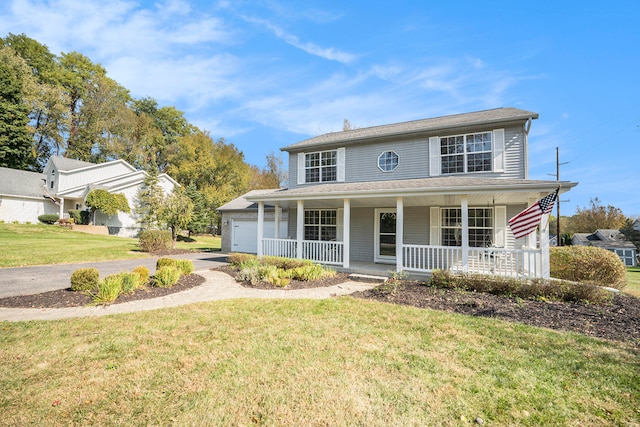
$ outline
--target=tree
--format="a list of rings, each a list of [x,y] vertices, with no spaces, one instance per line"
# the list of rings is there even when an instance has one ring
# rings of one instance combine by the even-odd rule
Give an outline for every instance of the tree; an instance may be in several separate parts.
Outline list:
[[[570,218],[567,232],[576,233],[576,232],[591,233],[598,229],[609,229],[620,230],[625,224],[626,218],[620,209],[609,205],[605,208],[600,201],[597,197],[590,200],[590,208],[576,208],[576,214]]]
[[[137,221],[144,228],[156,229],[160,227],[160,222],[161,212],[165,197],[163,189],[159,184],[157,169],[152,169],[147,175],[137,193],[134,210]]]
[[[32,148],[32,141],[27,126],[29,122],[29,109],[27,103],[35,91],[36,82],[26,62],[21,58],[9,47],[2,47],[0,51],[0,166],[17,169],[27,169],[35,163]]]
[[[94,225],[95,223],[95,211],[99,210],[109,216],[117,214],[119,212],[130,213],[130,208],[126,196],[121,193],[111,193],[103,189],[96,189],[90,191],[87,195],[85,202],[85,204],[91,208]]]
[[[627,218],[624,225],[620,228],[620,232],[624,234],[626,240],[631,241],[636,247],[640,254],[640,232],[633,227],[634,223],[634,219],[630,218]]]
[[[185,188],[185,195],[193,202],[193,214],[191,220],[186,227],[190,234],[200,234],[205,232],[207,228],[211,223],[212,218],[208,214],[209,210],[207,207],[206,200],[202,193],[197,188],[195,184],[191,183]]]
[[[187,228],[193,217],[194,207],[193,203],[190,198],[186,195],[182,187],[176,187],[171,194],[166,198],[160,213],[160,220],[165,226],[171,230],[172,238],[172,248],[174,247],[178,234],[183,230]]]
[[[283,165],[283,161],[281,156],[277,155],[273,152],[270,152],[266,157],[267,166],[263,169],[259,169],[256,165],[251,167],[251,178],[249,186],[249,189],[269,189],[286,187],[288,178],[288,174]]]

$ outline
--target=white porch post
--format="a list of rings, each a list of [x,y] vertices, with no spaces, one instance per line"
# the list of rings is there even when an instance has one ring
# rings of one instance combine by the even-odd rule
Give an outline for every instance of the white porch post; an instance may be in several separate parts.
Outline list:
[[[468,224],[469,220],[468,213],[468,198],[465,194],[461,199],[462,228],[462,266],[462,270],[464,273],[468,272],[469,241],[469,235]]]
[[[525,246],[529,248],[536,249],[537,249],[536,238],[536,234],[537,236],[536,230],[525,236]],[[528,207],[534,205],[532,204],[536,203],[537,199],[529,199],[528,203]]]
[[[60,198],[59,204],[59,218],[63,218],[64,212],[64,198]]]
[[[279,204],[275,202],[274,209],[274,226],[275,228],[274,233],[274,237],[275,239],[279,239],[280,227],[280,211]]]
[[[260,257],[263,255],[263,244],[264,218],[264,202],[259,200],[258,205],[258,213],[257,236],[257,256]]]
[[[297,254],[297,258],[302,260],[303,256],[303,248],[304,226],[304,202],[301,200],[297,200],[297,217],[296,232],[296,236],[297,244],[296,242]]]
[[[549,237],[549,233],[548,226],[549,214],[542,215],[540,226],[540,239],[541,261],[541,279],[550,279],[550,260]]]
[[[404,247],[403,241],[404,229],[404,206],[402,197],[397,197],[396,204],[396,271],[400,273],[403,269],[403,257]]]
[[[343,268],[349,268],[350,258],[350,199],[343,199],[343,240]]]

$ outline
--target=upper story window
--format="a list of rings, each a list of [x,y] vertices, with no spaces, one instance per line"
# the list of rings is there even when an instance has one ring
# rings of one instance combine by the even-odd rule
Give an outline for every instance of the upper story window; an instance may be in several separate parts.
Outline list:
[[[53,189],[54,187],[55,170],[52,170],[51,177],[50,185],[50,189]]]
[[[323,151],[324,152],[306,153],[305,156],[305,182],[309,183],[318,182],[332,182],[337,181],[337,168],[338,164],[337,159],[337,150]]]
[[[399,160],[397,153],[393,151],[386,151],[381,154],[378,158],[378,167],[384,172],[391,172],[395,170],[398,166]]]
[[[453,136],[440,138],[441,170],[441,174],[446,174],[472,172],[481,172],[492,171],[492,132],[481,133]]]

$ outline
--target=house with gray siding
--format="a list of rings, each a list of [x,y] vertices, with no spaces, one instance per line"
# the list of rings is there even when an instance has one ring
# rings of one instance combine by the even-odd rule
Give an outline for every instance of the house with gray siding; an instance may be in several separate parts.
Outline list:
[[[618,230],[606,229],[599,229],[592,233],[575,233],[572,237],[572,244],[575,245],[599,247],[603,249],[608,250],[617,254],[625,266],[631,267],[636,266],[636,261],[637,257],[635,245],[632,242],[625,240],[625,235]]]
[[[500,108],[489,110],[323,134],[282,148],[289,156],[289,188],[245,194],[242,199],[254,207],[256,254],[302,258],[346,268],[369,263],[387,264],[396,271],[429,272],[437,268],[526,277],[545,277],[543,257],[548,257],[537,244],[536,233],[516,240],[507,224],[508,220],[557,188],[563,194],[578,183],[528,179],[528,133],[537,113],[514,108]],[[287,213],[286,233],[281,228],[282,214],[273,216],[274,225],[268,233],[265,228],[267,205],[275,212]],[[232,249],[231,243],[223,240],[223,249]],[[232,214],[226,220],[235,220]]]

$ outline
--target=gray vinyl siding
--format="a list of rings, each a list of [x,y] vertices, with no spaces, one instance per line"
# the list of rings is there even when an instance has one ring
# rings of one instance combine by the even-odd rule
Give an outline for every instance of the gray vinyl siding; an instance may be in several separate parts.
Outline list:
[[[351,260],[367,262],[373,262],[374,258],[374,209],[370,208],[351,208],[351,233],[350,248]]]
[[[412,244],[429,245],[429,207],[404,207],[404,229],[403,238],[405,244]]]
[[[511,248],[518,249],[525,245],[526,241],[526,237],[522,237],[518,239],[515,238],[510,228],[507,225],[506,242],[506,247]],[[513,205],[507,206],[507,213],[506,217],[507,221],[515,216],[522,211],[528,207],[524,204],[522,205]]]
[[[434,136],[441,137],[489,131],[499,128],[505,130],[505,171],[501,173],[472,173],[467,176],[525,179],[525,138],[523,124],[488,128],[482,127],[451,129],[441,133],[426,135],[409,139],[382,140],[374,142],[342,145],[346,147],[345,156],[345,182],[364,182],[411,179],[429,177],[429,137]],[[378,158],[380,154],[387,151],[395,151],[399,158],[398,167],[392,172],[383,172],[378,167]],[[298,152],[292,152],[289,156],[289,188],[293,189],[307,184],[298,185],[297,181],[298,171]],[[337,147],[316,148],[307,152],[320,151]]]

